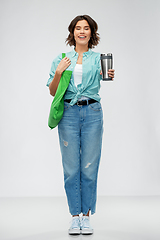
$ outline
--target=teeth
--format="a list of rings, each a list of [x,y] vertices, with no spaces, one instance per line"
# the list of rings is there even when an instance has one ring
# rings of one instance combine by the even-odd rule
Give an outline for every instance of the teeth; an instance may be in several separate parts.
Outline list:
[[[86,37],[81,37],[81,36],[78,38],[84,38]]]

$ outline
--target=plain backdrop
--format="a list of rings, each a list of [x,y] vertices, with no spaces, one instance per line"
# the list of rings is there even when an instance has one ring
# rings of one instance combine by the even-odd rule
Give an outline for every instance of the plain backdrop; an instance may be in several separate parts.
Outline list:
[[[104,113],[104,129],[102,153],[98,183],[98,195],[124,195],[128,196],[147,195],[160,195],[160,96],[159,92],[160,84],[159,58],[160,54],[160,33],[159,29],[160,21],[160,0],[101,0],[97,1],[87,0],[78,1],[74,0],[0,0],[0,7],[0,197],[54,196],[61,196],[65,195],[63,184],[63,174],[57,129],[50,130],[47,124],[50,107],[52,99],[46,86],[52,61],[61,52],[71,51],[73,47],[65,46],[65,40],[68,35],[68,25],[75,16],[88,13],[98,23],[101,40],[98,46],[93,50],[102,53],[113,53],[114,60],[115,78],[113,82],[101,82],[101,101]]]

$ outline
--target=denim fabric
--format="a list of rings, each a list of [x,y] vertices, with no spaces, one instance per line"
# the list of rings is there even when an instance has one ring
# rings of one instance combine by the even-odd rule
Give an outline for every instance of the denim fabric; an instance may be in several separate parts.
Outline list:
[[[64,114],[61,120],[58,125],[58,129],[61,152],[62,156],[62,160],[64,176],[64,185],[67,197],[70,213],[73,215],[77,215],[81,213],[87,214],[88,210],[91,209],[91,214],[95,213],[96,206],[97,188],[97,181],[98,171],[101,153],[102,140],[103,128],[103,114],[100,102],[98,102],[88,105],[81,106],[75,105],[71,106],[69,103],[65,102],[64,105]]]

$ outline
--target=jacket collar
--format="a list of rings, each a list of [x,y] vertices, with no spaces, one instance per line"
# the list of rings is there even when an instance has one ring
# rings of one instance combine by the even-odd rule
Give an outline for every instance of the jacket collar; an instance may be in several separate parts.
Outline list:
[[[92,49],[91,51],[90,47],[88,51],[83,53],[83,56],[89,57],[92,53]],[[72,57],[76,56],[77,55],[79,54],[75,51],[75,47],[72,52]]]

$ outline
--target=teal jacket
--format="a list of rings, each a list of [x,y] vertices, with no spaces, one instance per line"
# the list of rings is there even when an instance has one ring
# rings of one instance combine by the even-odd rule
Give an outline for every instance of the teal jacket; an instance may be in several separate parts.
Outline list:
[[[64,96],[64,99],[72,99],[70,103],[70,105],[74,105],[78,100],[80,98],[83,96],[93,99],[99,102],[100,102],[99,89],[100,91],[100,80],[102,80],[102,75],[100,75],[101,68],[100,59],[100,53],[93,52],[90,48],[87,52],[83,53],[82,68],[82,84],[78,84],[77,89],[74,83],[74,76],[72,72],[72,74],[70,82],[68,87]],[[48,80],[47,85],[48,87],[53,78],[58,65],[62,59],[62,54],[60,54],[53,60],[50,72],[49,74],[50,76]],[[74,50],[65,54],[71,60],[71,64],[67,69],[67,70],[71,70],[73,72],[77,62],[78,57],[78,53]]]

